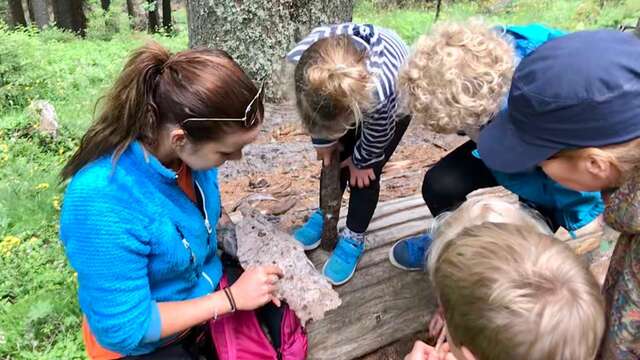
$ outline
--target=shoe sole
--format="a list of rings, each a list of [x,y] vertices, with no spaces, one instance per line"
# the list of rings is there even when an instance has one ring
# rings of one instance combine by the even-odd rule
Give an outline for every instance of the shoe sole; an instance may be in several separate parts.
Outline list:
[[[356,265],[348,277],[344,280],[340,282],[335,282],[327,276],[325,274],[325,269],[328,263],[328,259],[323,266],[322,270],[322,274],[324,278],[328,280],[328,282],[335,286],[339,286],[344,284],[350,280],[353,276],[354,275],[357,268],[357,263]],[[358,264],[361,259],[361,257],[358,261],[358,262]]]
[[[318,241],[314,243],[309,245],[305,245],[301,243],[298,241],[302,246],[305,251],[310,251],[315,249],[319,247],[321,243],[321,240],[318,240]]]
[[[393,251],[396,245],[395,243],[390,249],[389,252],[388,257],[391,264],[396,267],[403,270],[408,271],[420,271],[423,269],[421,268],[410,268],[402,265],[396,261],[393,255]]]

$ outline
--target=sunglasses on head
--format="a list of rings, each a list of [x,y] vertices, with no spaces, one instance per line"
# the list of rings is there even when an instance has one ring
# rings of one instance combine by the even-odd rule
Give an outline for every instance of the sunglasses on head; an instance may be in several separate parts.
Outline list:
[[[257,119],[256,115],[258,110],[259,105],[263,103],[264,93],[264,81],[263,81],[256,95],[248,105],[245,110],[244,116],[241,118],[188,118],[182,121],[182,125],[188,124],[190,122],[217,121],[242,121],[245,127],[250,127],[254,125]]]

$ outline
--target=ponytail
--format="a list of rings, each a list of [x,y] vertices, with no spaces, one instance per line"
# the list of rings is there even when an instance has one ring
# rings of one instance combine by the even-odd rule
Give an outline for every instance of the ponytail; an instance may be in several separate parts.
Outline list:
[[[366,52],[359,50],[353,43],[348,35],[320,39],[305,51],[297,64],[295,76],[296,84],[296,93],[298,108],[306,128],[315,136],[334,137],[342,133],[344,129],[357,126],[362,118],[362,113],[371,107],[373,100],[373,85],[372,78],[366,66]],[[342,116],[348,112],[350,117]]]
[[[133,53],[125,65],[123,70],[107,94],[98,101],[101,105],[101,112],[82,138],[78,149],[60,172],[63,181],[70,178],[86,164],[104,155],[113,151],[113,160],[114,164],[131,142],[139,138],[148,141],[154,139],[157,128],[158,116],[157,108],[154,101],[154,92],[156,84],[165,64],[169,61],[171,54],[163,47],[157,43],[150,42]]]

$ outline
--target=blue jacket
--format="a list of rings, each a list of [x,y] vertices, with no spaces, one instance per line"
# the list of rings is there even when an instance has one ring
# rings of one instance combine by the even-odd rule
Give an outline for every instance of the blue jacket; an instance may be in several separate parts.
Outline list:
[[[522,199],[540,207],[553,210],[555,222],[571,232],[584,226],[592,221],[604,211],[604,205],[599,192],[580,192],[568,189],[551,179],[540,169],[536,169],[529,172],[512,174],[508,174],[492,170],[494,176],[499,184],[519,195]],[[516,63],[529,54],[545,42],[565,34],[564,32],[546,27],[538,24],[533,24],[522,26],[508,26],[497,29],[503,32],[503,36],[512,40],[516,55]],[[505,98],[502,111],[508,106]],[[480,157],[476,150],[473,155]]]
[[[137,355],[151,352],[168,340],[159,338],[161,324],[157,302],[186,300],[202,296],[215,290],[222,273],[221,261],[216,254],[217,245],[215,227],[221,208],[216,169],[193,172],[193,178],[204,199],[204,215],[177,185],[176,173],[166,168],[153,156],[145,153],[140,143],[136,142],[130,145],[114,167],[110,155],[104,156],[85,166],[74,176],[65,193],[60,223],[60,236],[71,264],[78,274],[79,302],[91,330],[99,343],[106,348],[124,355]]]

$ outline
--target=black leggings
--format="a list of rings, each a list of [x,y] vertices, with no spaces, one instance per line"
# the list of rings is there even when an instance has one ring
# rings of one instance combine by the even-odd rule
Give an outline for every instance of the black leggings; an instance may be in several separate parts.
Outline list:
[[[476,144],[470,140],[457,148],[438,161],[435,166],[428,170],[425,175],[422,186],[422,194],[425,202],[434,217],[456,208],[466,200],[466,195],[478,189],[492,187],[499,185],[491,172],[486,166],[483,161],[473,156],[472,151],[476,148]],[[530,203],[526,204],[537,210],[547,221],[554,231],[560,226],[555,222],[552,210]]]
[[[371,166],[375,175],[375,180],[371,181],[369,186],[364,188],[359,188],[356,186],[350,186],[349,211],[348,211],[346,224],[348,229],[357,233],[364,233],[367,229],[372,218],[378,202],[380,189],[380,177],[384,166],[392,155],[400,142],[411,120],[411,116],[405,116],[397,121],[394,135],[384,152],[384,158]],[[340,162],[352,156],[354,147],[360,136],[360,132],[353,128],[339,140],[344,149],[340,154]],[[350,176],[348,168],[342,168],[340,175],[340,182],[341,190],[344,194]]]

